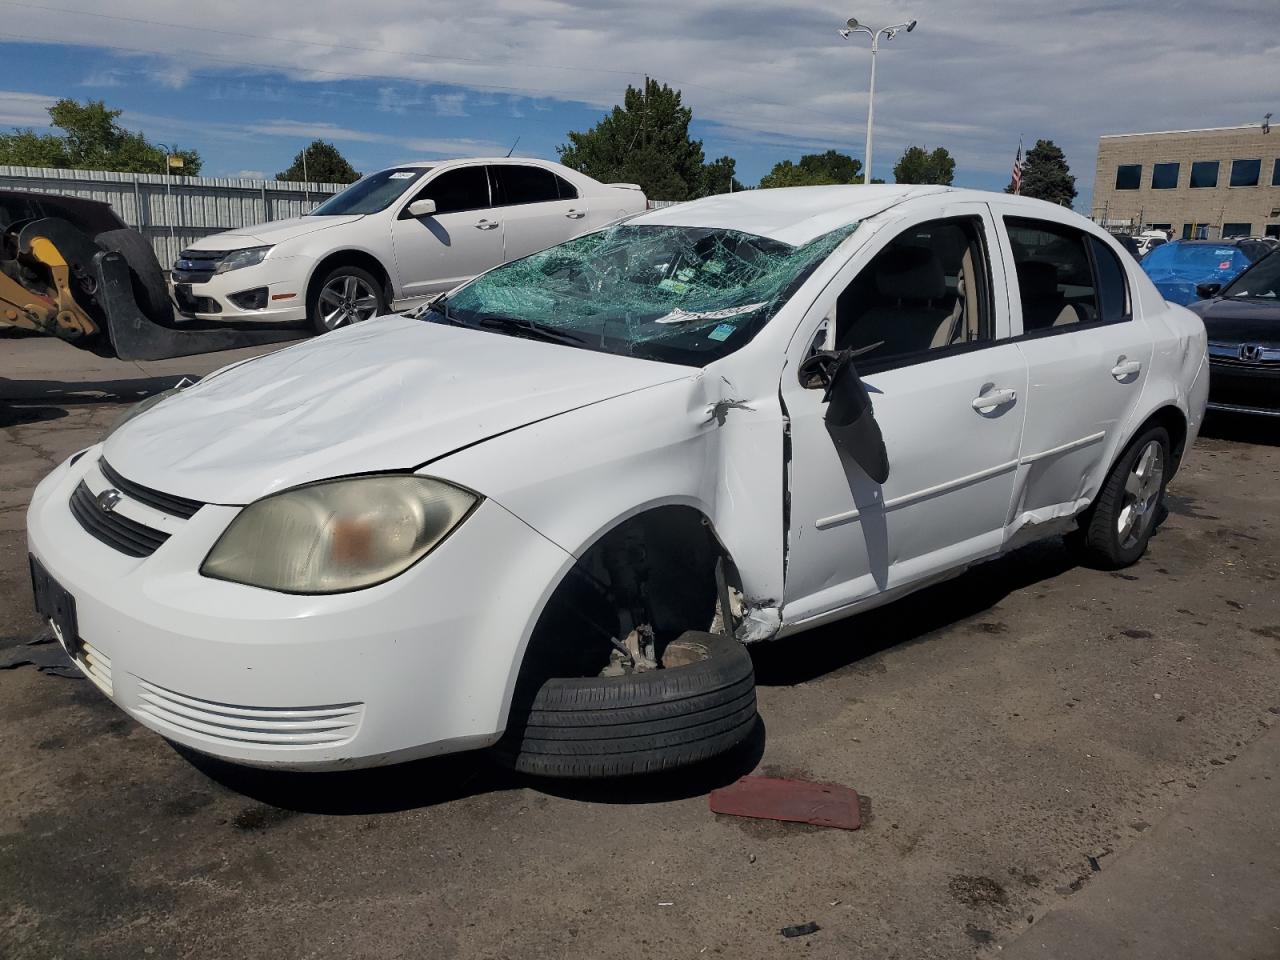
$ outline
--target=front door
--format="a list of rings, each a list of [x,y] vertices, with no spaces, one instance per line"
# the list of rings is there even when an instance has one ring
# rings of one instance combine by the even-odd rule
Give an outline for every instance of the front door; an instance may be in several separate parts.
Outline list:
[[[790,422],[789,511],[784,620],[793,624],[821,618],[851,604],[922,581],[1000,550],[1017,467],[1026,403],[1027,365],[1011,338],[1003,265],[992,253],[993,222],[986,204],[955,203],[885,225],[816,301],[791,348],[780,389]],[[835,445],[825,426],[823,390],[800,380],[797,368],[811,350],[822,347],[860,350],[856,364],[870,395],[887,450],[890,473],[884,484],[875,483]]]
[[[503,262],[502,218],[491,202],[489,182],[485,166],[479,164],[448,169],[436,175],[406,199],[392,223],[393,247],[399,281],[400,299],[415,299],[445,290]],[[408,211],[409,203],[421,199],[433,199],[437,207],[434,214],[415,218]]]

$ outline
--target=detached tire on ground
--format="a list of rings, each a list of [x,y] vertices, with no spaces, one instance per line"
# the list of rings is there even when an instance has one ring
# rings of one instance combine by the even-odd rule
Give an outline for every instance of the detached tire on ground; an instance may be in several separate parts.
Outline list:
[[[1143,431],[1131,442],[1112,467],[1093,504],[1081,517],[1079,528],[1068,540],[1084,563],[1100,569],[1115,570],[1134,564],[1143,555],[1156,526],[1171,466],[1171,444],[1169,434],[1163,427],[1153,426]]]
[[[173,307],[162,269],[150,244],[140,233],[132,229],[119,229],[100,233],[93,239],[104,250],[121,254],[130,269],[134,298],[141,312],[151,321],[171,326],[174,320]]]
[[[544,681],[527,707],[513,708],[512,722],[498,750],[499,757],[516,770],[531,775],[566,778],[613,777],[657,772],[694,764],[729,751],[749,737],[757,721],[753,665],[745,646],[728,636],[688,632],[679,637],[681,643],[693,641],[706,647],[707,658],[691,664],[615,678],[555,678]]]

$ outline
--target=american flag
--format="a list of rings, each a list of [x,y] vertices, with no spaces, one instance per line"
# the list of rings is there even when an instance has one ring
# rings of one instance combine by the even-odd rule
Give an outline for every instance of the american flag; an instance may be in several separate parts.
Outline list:
[[[1020,138],[1018,147],[1012,169],[1013,194],[1020,194],[1023,174],[1022,141]]]

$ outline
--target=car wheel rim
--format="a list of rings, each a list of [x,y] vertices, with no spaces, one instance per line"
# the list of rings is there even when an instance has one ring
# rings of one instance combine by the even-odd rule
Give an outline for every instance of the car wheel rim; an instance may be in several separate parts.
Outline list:
[[[322,288],[319,298],[319,311],[322,322],[327,331],[369,319],[377,312],[379,306],[376,292],[371,285],[352,274],[333,278]]]
[[[1158,441],[1152,440],[1143,447],[1125,481],[1121,507],[1117,520],[1117,531],[1121,547],[1126,549],[1132,548],[1148,530],[1153,520],[1164,478],[1164,448]]]

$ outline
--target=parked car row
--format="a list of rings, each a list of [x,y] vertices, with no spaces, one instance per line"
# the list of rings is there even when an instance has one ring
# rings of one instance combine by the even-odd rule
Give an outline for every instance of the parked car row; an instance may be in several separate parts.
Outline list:
[[[1249,266],[1272,252],[1272,245],[1250,238],[1229,238],[1218,240],[1177,240],[1155,248],[1141,260],[1142,267],[1166,299],[1185,306],[1203,297],[1196,289],[1203,284],[1225,285]]]
[[[369,765],[493,745],[520,770],[563,777],[632,774],[690,764],[740,744],[756,724],[754,680],[742,643],[782,638],[897,598],[1031,540],[1064,533],[1086,561],[1114,569],[1139,560],[1156,525],[1165,488],[1198,434],[1209,384],[1204,324],[1164,296],[1106,232],[1066,208],[1025,198],[930,186],[836,186],[747,191],[648,212],[492,267],[448,261],[452,245],[487,230],[519,237],[519,209],[502,205],[505,163],[461,164],[473,192],[459,212],[422,167],[400,168],[275,234],[249,231],[240,246],[200,246],[237,265],[199,283],[229,301],[242,279],[347,311],[337,332],[231,366],[140,407],[105,439],[59,464],[35,491],[26,519],[38,607],[81,669],[132,718],[182,745],[245,764],[316,769]],[[383,255],[393,302],[453,286],[415,312],[350,327],[371,304],[328,282],[334,237],[359,229]],[[614,220],[638,194],[566,177],[573,211]]]
[[[287,323],[308,320],[322,333],[393,310],[407,309],[482,272],[646,209],[646,197],[636,184],[604,184],[562,165],[533,159],[500,158],[409,163],[370,174],[304,216],[237,229],[203,238],[182,251],[172,270],[173,295],[180,311],[191,318],[244,323]]]

